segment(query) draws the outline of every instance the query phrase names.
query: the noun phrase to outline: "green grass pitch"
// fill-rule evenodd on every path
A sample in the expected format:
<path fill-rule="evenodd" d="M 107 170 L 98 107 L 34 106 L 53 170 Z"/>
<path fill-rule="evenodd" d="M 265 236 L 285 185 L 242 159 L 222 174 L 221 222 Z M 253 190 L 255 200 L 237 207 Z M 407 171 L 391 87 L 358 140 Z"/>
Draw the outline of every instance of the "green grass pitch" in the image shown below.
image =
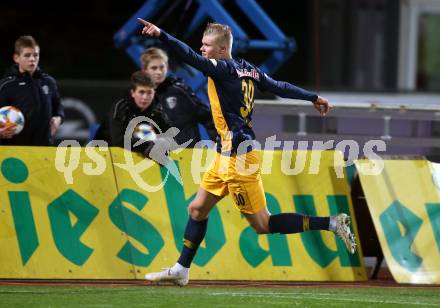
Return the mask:
<path fill-rule="evenodd" d="M 440 288 L 395 288 L 391 287 L 375 288 L 352 288 L 338 287 L 334 288 L 322 287 L 290 287 L 268 288 L 244 287 L 187 287 L 183 288 L 163 286 L 119 286 L 115 287 L 105 286 L 14 286 L 0 286 L 0 307 L 209 307 L 266 307 L 353 307 L 357 308 L 366 307 L 440 307 Z"/>

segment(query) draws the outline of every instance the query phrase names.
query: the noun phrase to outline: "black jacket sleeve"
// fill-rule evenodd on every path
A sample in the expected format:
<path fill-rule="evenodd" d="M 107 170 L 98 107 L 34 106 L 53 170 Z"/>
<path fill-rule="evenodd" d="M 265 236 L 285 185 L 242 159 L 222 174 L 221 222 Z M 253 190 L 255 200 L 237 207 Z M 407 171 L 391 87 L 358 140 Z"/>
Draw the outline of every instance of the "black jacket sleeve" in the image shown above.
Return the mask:
<path fill-rule="evenodd" d="M 209 136 L 211 140 L 215 140 L 217 136 L 217 132 L 214 125 L 210 108 L 200 100 L 190 87 L 182 83 L 179 83 L 178 86 L 184 98 L 189 104 L 193 112 L 194 124 L 195 125 L 198 123 L 202 124 L 206 129 Z"/>
<path fill-rule="evenodd" d="M 210 139 L 214 141 L 215 141 L 217 136 L 217 132 L 213 122 L 211 110 L 204 104 L 200 101 L 195 109 L 196 111 L 196 117 L 198 120 L 206 129 Z"/>
<path fill-rule="evenodd" d="M 109 146 L 117 146 L 124 147 L 124 135 L 126 126 L 125 122 L 126 118 L 126 105 L 123 99 L 114 104 L 111 108 L 110 111 L 106 114 L 97 131 L 94 138 L 96 140 L 103 140 L 107 142 Z"/>
<path fill-rule="evenodd" d="M 6 77 L 0 80 L 0 108 L 4 106 L 5 106 L 9 105 L 10 101 L 10 98 L 8 86 L 9 83 L 13 82 L 14 77 L 10 76 L 8 77 Z"/>
<path fill-rule="evenodd" d="M 162 133 L 165 133 L 171 126 L 170 122 L 166 114 L 160 105 L 156 105 L 153 111 L 154 115 L 153 119 L 159 127 Z"/>
<path fill-rule="evenodd" d="M 144 142 L 140 144 L 135 147 L 135 143 L 139 141 L 139 139 L 133 136 L 133 130 L 130 132 L 131 134 L 129 138 L 129 147 L 131 148 L 126 148 L 124 142 L 125 138 L 125 134 L 127 130 L 130 120 L 129 115 L 126 109 L 119 110 L 115 109 L 109 119 L 109 139 L 110 137 L 109 145 L 112 146 L 122 147 L 135 152 L 144 153 L 146 149 L 149 145 L 149 142 Z"/>
<path fill-rule="evenodd" d="M 53 83 L 52 88 L 53 86 L 52 106 L 52 116 L 60 116 L 63 123 L 65 115 L 64 114 L 64 106 L 62 105 L 60 95 L 57 84 L 54 78 L 51 78 L 51 79 Z"/>
<path fill-rule="evenodd" d="M 109 137 L 109 145 L 112 146 L 124 147 L 124 136 L 127 125 L 124 121 L 123 117 L 119 116 L 115 116 L 114 114 L 110 114 L 108 121 Z"/>

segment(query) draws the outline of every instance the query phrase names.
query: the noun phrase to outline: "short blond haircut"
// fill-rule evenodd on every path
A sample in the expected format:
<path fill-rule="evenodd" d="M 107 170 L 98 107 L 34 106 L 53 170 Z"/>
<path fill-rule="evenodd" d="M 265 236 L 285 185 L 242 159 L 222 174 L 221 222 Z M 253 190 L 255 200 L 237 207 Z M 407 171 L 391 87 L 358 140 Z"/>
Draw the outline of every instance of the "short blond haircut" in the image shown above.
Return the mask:
<path fill-rule="evenodd" d="M 232 48 L 233 38 L 232 32 L 230 27 L 227 25 L 216 23 L 208 23 L 205 29 L 203 34 L 206 35 L 214 35 L 216 36 L 216 40 L 219 44 L 223 44 L 227 46 L 228 48 Z"/>
<path fill-rule="evenodd" d="M 144 51 L 141 56 L 140 61 L 141 59 L 142 69 L 146 69 L 149 63 L 153 60 L 157 59 L 162 60 L 165 62 L 166 66 L 168 66 L 168 57 L 165 51 L 159 48 L 153 47 L 151 47 Z"/>

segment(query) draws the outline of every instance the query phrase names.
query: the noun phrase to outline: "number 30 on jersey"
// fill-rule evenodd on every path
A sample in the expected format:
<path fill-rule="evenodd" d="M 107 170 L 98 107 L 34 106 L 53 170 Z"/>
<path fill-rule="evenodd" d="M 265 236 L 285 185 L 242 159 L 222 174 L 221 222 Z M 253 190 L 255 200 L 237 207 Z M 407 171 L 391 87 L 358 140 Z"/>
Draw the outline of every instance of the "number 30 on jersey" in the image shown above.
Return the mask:
<path fill-rule="evenodd" d="M 251 79 L 245 80 L 247 79 L 243 79 L 242 82 L 242 86 L 243 98 L 245 106 L 241 107 L 240 110 L 241 116 L 246 119 L 250 113 L 251 113 L 254 107 L 254 85 L 252 80 Z"/>

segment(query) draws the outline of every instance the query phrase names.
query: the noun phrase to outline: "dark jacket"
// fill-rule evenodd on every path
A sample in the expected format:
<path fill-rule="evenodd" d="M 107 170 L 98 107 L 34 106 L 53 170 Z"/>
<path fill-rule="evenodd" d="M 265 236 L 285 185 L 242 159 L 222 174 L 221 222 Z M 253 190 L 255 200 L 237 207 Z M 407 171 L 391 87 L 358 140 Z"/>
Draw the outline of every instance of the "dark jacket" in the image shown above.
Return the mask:
<path fill-rule="evenodd" d="M 38 68 L 32 76 L 27 73 L 20 73 L 17 65 L 13 65 L 0 81 L 0 107 L 7 106 L 14 106 L 21 110 L 25 119 L 25 124 L 23 130 L 17 135 L 10 139 L 0 139 L 0 144 L 7 145 L 13 145 L 46 146 L 52 144 L 52 139 L 50 135 L 50 121 L 53 116 L 59 116 L 64 120 L 64 109 L 60 100 L 60 96 L 55 79 Z"/>
<path fill-rule="evenodd" d="M 172 76 L 169 76 L 160 84 L 156 90 L 156 97 L 169 119 L 171 126 L 177 127 L 180 131 L 175 139 L 178 144 L 181 144 L 192 138 L 193 142 L 188 147 L 192 147 L 200 140 L 200 136 L 197 123 L 203 124 L 207 130 L 208 133 L 211 140 L 215 140 L 217 134 L 212 119 L 211 111 L 208 106 L 201 102 L 191 89 L 183 83 L 183 81 Z"/>
<path fill-rule="evenodd" d="M 146 110 L 141 111 L 137 106 L 131 97 L 127 96 L 114 104 L 100 125 L 95 136 L 94 140 L 103 140 L 107 142 L 109 146 L 124 147 L 124 138 L 125 132 L 131 120 L 139 116 L 149 117 L 160 128 L 160 132 L 155 129 L 155 133 L 165 133 L 170 127 L 168 120 L 166 116 L 161 109 L 160 104 L 159 106 L 155 100 Z M 131 136 L 131 149 L 132 151 L 144 153 L 148 145 L 148 142 L 143 143 L 135 147 L 134 144 L 140 139 Z"/>

